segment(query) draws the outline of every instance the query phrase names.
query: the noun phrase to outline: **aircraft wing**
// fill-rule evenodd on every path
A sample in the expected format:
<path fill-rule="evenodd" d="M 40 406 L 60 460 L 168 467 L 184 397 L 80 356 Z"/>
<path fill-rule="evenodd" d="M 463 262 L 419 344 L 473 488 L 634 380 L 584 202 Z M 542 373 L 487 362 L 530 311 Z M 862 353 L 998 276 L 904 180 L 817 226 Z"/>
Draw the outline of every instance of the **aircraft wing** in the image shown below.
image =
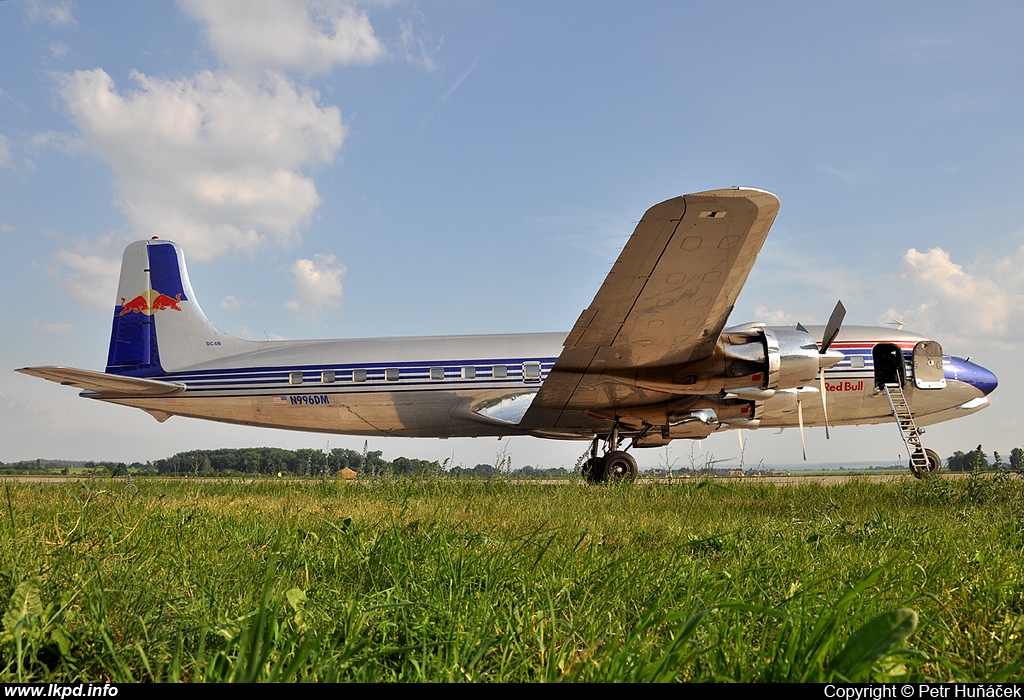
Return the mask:
<path fill-rule="evenodd" d="M 103 373 L 86 370 L 56 366 L 44 366 L 21 368 L 16 371 L 38 377 L 64 385 L 76 387 L 105 397 L 112 396 L 134 397 L 155 396 L 168 396 L 183 392 L 187 388 L 183 384 Z"/>
<path fill-rule="evenodd" d="M 623 381 L 643 370 L 681 366 L 711 356 L 735 302 L 779 209 L 779 198 L 768 192 L 751 189 L 725 189 L 686 195 L 652 206 L 643 216 L 589 307 L 583 311 L 567 338 L 555 364 L 519 426 L 538 429 L 570 428 L 579 412 L 598 412 L 625 402 L 635 404 L 643 400 L 635 387 L 625 393 Z"/>

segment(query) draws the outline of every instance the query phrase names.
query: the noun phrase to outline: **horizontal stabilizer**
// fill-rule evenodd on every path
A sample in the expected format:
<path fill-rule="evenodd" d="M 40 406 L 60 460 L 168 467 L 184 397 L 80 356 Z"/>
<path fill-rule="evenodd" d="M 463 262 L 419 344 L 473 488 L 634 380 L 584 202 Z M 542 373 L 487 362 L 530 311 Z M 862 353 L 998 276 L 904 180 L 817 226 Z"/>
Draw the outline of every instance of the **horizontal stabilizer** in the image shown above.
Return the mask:
<path fill-rule="evenodd" d="M 21 368 L 16 371 L 38 377 L 64 385 L 71 386 L 94 392 L 105 397 L 119 396 L 128 397 L 144 397 L 169 396 L 183 392 L 186 388 L 184 384 L 110 374 L 86 370 L 56 366 L 44 366 Z"/>

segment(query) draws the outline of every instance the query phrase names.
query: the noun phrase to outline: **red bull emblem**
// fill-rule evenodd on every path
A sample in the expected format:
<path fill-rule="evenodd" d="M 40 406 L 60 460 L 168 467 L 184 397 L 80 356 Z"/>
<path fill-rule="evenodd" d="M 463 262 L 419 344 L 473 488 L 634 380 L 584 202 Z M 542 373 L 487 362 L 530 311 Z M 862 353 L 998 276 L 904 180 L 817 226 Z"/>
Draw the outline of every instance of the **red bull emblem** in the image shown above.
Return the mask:
<path fill-rule="evenodd" d="M 178 304 L 181 300 L 181 294 L 176 294 L 174 298 L 150 289 L 129 301 L 122 297 L 121 301 L 122 309 L 118 315 L 122 316 L 130 312 L 151 315 L 158 311 L 169 309 L 182 311 Z"/>

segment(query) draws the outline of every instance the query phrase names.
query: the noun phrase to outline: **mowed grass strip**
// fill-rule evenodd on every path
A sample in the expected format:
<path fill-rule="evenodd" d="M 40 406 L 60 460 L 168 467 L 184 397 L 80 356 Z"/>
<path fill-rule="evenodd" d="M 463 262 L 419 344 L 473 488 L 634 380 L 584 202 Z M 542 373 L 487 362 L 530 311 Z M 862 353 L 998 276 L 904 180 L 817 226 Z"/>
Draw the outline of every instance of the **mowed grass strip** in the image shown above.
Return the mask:
<path fill-rule="evenodd" d="M 0 606 L 5 602 L 0 640 L 0 680 L 9 681 L 643 681 L 1009 680 L 1024 674 L 1024 483 L 1020 478 L 980 476 L 959 480 L 896 478 L 881 484 L 852 478 L 838 485 L 794 485 L 711 481 L 636 486 L 538 485 L 492 480 L 254 481 L 97 480 L 54 485 L 4 483 L 0 503 Z"/>

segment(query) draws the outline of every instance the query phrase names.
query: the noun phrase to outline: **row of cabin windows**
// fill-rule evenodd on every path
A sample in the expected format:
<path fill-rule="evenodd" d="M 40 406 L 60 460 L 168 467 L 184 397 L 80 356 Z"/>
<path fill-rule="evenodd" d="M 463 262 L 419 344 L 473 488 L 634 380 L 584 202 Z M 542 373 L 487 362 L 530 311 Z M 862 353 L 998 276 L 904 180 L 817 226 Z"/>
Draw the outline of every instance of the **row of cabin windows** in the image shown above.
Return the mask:
<path fill-rule="evenodd" d="M 541 365 L 537 362 L 528 362 L 523 364 L 523 378 L 527 380 L 539 380 L 541 376 Z M 508 367 L 504 365 L 493 365 L 491 369 L 491 377 L 495 379 L 506 379 L 508 375 Z M 464 379 L 474 379 L 477 375 L 477 366 L 462 366 L 459 376 Z M 428 377 L 432 380 L 445 380 L 445 367 L 430 367 Z M 387 381 L 398 381 L 400 377 L 400 368 L 385 368 L 383 378 Z M 353 369 L 351 377 L 352 382 L 367 382 L 367 369 Z M 334 370 L 323 370 L 321 374 L 321 384 L 330 384 L 336 382 L 336 374 Z M 289 384 L 298 385 L 303 383 L 303 374 L 300 370 L 289 373 Z"/>

